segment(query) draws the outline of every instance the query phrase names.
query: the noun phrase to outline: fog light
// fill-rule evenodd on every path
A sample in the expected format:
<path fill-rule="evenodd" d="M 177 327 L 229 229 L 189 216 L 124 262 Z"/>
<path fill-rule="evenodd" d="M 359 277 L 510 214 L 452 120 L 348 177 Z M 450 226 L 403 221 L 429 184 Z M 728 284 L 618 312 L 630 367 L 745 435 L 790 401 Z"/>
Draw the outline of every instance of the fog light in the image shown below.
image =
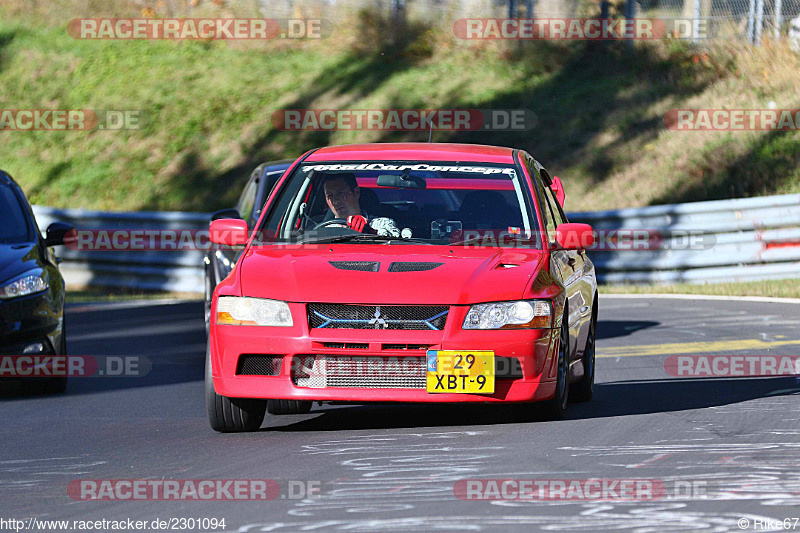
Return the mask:
<path fill-rule="evenodd" d="M 46 351 L 45 344 L 42 342 L 33 343 L 28 345 L 24 347 L 23 352 L 22 350 L 23 355 L 41 354 Z"/>

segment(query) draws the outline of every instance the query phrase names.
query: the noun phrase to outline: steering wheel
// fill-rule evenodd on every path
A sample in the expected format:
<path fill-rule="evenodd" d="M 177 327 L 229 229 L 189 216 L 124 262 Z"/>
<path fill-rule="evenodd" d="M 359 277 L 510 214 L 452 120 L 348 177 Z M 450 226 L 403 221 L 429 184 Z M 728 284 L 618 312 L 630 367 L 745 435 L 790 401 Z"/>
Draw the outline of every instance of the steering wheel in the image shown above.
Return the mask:
<path fill-rule="evenodd" d="M 333 225 L 342 225 L 347 227 L 348 223 L 347 220 L 339 218 L 334 218 L 320 223 L 315 226 L 312 231 L 315 230 Z"/>

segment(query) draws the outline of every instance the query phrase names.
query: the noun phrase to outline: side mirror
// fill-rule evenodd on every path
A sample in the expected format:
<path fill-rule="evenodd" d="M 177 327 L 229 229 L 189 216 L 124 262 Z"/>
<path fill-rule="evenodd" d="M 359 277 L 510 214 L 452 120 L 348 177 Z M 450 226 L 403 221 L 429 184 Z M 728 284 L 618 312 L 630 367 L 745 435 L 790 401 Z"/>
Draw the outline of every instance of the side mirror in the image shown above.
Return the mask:
<path fill-rule="evenodd" d="M 595 242 L 594 230 L 590 225 L 581 223 L 562 223 L 556 229 L 555 241 L 560 248 L 566 250 L 581 250 L 592 247 Z"/>
<path fill-rule="evenodd" d="M 560 206 L 563 208 L 565 200 L 565 194 L 562 182 L 556 175 L 552 180 L 550 187 L 555 194 L 557 200 Z"/>
<path fill-rule="evenodd" d="M 47 247 L 64 244 L 68 233 L 73 232 L 74 230 L 73 226 L 62 222 L 54 222 L 47 227 L 45 241 L 45 246 Z"/>
<path fill-rule="evenodd" d="M 214 212 L 211 216 L 211 221 L 222 219 L 242 219 L 242 217 L 238 210 L 234 208 L 227 208 Z"/>
<path fill-rule="evenodd" d="M 210 223 L 209 238 L 211 242 L 221 245 L 236 246 L 246 245 L 249 234 L 248 225 L 244 220 L 238 219 L 220 219 L 214 220 Z"/>

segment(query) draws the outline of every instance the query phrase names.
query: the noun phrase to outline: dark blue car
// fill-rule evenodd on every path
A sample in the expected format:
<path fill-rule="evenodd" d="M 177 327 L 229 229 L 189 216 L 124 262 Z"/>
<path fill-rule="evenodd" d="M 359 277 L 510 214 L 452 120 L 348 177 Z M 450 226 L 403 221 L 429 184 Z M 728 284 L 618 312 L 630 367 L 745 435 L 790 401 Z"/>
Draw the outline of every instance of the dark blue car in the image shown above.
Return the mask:
<path fill-rule="evenodd" d="M 62 223 L 53 223 L 48 227 L 46 239 L 42 237 L 30 205 L 20 187 L 8 174 L 0 170 L 0 356 L 28 356 L 32 360 L 45 360 L 46 355 L 66 355 L 66 336 L 64 320 L 65 287 L 52 246 L 62 244 L 66 235 L 73 227 Z M 63 392 L 67 384 L 67 376 L 45 377 L 28 377 L 24 382 L 43 392 Z M 13 379 L 20 374 L 16 372 L 18 358 L 4 357 L 6 363 L 15 361 L 13 365 L 5 364 L 0 368 L 0 376 Z"/>

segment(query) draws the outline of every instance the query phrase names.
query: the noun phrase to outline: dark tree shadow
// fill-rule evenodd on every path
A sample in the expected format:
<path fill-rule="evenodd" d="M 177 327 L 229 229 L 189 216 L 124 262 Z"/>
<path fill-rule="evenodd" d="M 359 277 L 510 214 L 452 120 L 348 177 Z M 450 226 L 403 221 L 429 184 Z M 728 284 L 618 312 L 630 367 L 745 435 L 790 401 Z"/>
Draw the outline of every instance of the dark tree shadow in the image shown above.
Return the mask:
<path fill-rule="evenodd" d="M 633 139 L 643 143 L 654 139 L 663 126 L 660 120 L 646 115 L 652 104 L 662 98 L 689 95 L 703 90 L 714 77 L 700 73 L 678 75 L 679 63 L 666 58 L 652 47 L 640 46 L 630 52 L 623 43 L 565 43 L 538 41 L 513 45 L 505 56 L 498 52 L 475 52 L 497 54 L 497 61 L 508 61 L 523 79 L 542 79 L 537 83 L 509 84 L 508 90 L 488 99 L 465 100 L 465 91 L 453 90 L 449 99 L 437 107 L 445 109 L 529 110 L 537 116 L 537 125 L 525 131 L 434 131 L 434 142 L 458 142 L 509 146 L 528 150 L 551 169 L 582 163 L 588 168 L 597 184 L 608 178 L 620 165 L 614 153 L 616 147 Z M 192 209 L 214 210 L 232 205 L 251 170 L 264 161 L 298 156 L 309 149 L 330 145 L 332 131 L 283 131 L 273 127 L 246 146 L 244 159 L 236 166 L 221 174 L 206 166 L 200 151 L 184 151 L 169 185 L 182 192 Z M 394 77 L 425 60 L 425 26 L 412 28 L 402 39 L 387 42 L 372 52 L 353 51 L 309 81 L 295 99 L 282 109 L 311 109 L 320 98 L 335 98 L 339 109 L 353 108 L 362 97 L 372 94 Z M 427 141 L 427 132 L 383 131 L 376 142 Z M 404 95 L 396 95 L 387 102 L 386 108 L 431 107 L 422 93 L 415 102 Z M 591 147 L 598 134 L 609 129 L 619 132 L 618 139 L 601 152 Z M 162 201 L 154 192 L 142 205 L 142 209 L 163 209 Z M 270 108 L 262 111 L 270 115 L 277 110 Z M 434 88 L 438 80 L 432 79 L 427 82 Z"/>
<path fill-rule="evenodd" d="M 4 70 L 6 61 L 6 52 L 3 50 L 15 39 L 16 33 L 12 31 L 2 31 L 0 34 L 0 71 Z"/>
<path fill-rule="evenodd" d="M 661 322 L 651 321 L 626 321 L 604 320 L 598 320 L 597 324 L 596 339 L 607 339 L 626 336 L 643 329 L 659 326 Z"/>
<path fill-rule="evenodd" d="M 72 161 L 70 160 L 59 162 L 50 166 L 43 179 L 29 190 L 28 196 L 34 197 L 44 192 L 65 175 L 72 165 Z"/>

